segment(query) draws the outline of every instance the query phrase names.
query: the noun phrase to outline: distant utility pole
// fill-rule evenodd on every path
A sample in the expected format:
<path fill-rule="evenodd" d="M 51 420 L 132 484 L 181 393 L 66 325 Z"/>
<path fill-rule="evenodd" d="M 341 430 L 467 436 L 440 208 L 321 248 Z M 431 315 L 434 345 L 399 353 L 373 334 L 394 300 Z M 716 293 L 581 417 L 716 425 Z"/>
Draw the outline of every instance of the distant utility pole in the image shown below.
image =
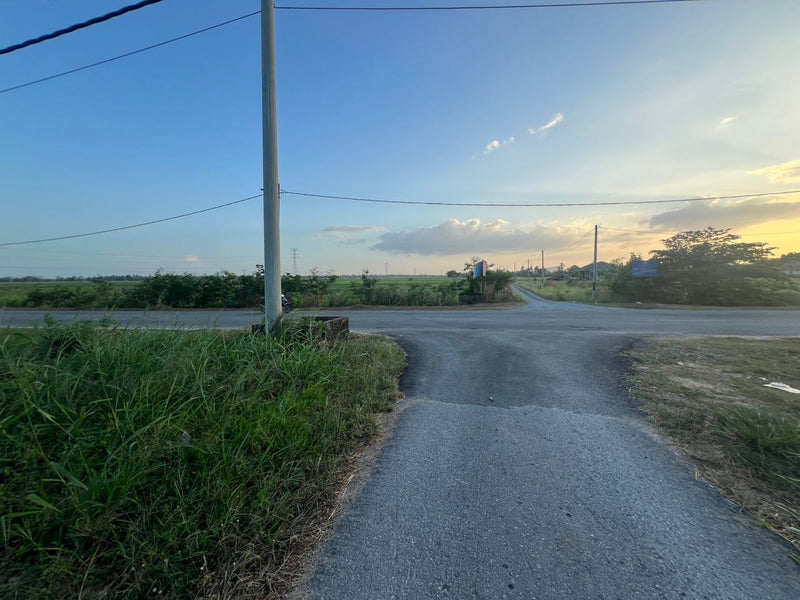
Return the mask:
<path fill-rule="evenodd" d="M 594 234 L 594 253 L 593 272 L 592 295 L 593 300 L 597 300 L 597 290 L 596 288 L 597 284 L 598 272 L 597 267 L 598 245 L 598 226 L 596 223 Z"/>
<path fill-rule="evenodd" d="M 298 275 L 297 256 L 297 248 L 291 248 L 293 263 L 293 271 L 294 275 Z"/>
<path fill-rule="evenodd" d="M 542 250 L 541 253 L 541 281 L 543 287 L 545 283 L 545 271 L 544 254 L 544 250 Z"/>
<path fill-rule="evenodd" d="M 531 276 L 531 272 L 530 257 L 527 261 L 528 278 L 532 277 Z"/>
<path fill-rule="evenodd" d="M 388 262 L 386 262 L 385 265 L 385 275 L 388 276 Z"/>
<path fill-rule="evenodd" d="M 265 331 L 268 336 L 271 326 L 277 322 L 282 313 L 280 259 L 280 190 L 278 176 L 278 163 L 275 52 L 274 11 L 273 0 L 261 0 L 262 74 L 262 117 L 263 139 L 263 178 L 264 264 L 265 285 L 264 303 Z"/>

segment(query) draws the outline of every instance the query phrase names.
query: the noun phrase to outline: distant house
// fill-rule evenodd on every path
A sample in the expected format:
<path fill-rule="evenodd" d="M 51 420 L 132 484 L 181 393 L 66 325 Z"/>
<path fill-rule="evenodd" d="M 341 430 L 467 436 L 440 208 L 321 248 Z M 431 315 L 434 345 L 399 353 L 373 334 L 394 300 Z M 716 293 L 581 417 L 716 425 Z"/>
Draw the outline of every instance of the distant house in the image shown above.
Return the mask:
<path fill-rule="evenodd" d="M 579 269 L 581 279 L 589 281 L 593 280 L 593 275 L 594 263 L 591 263 Z M 598 278 L 603 277 L 606 273 L 614 268 L 613 264 L 603 261 L 598 261 L 597 266 Z"/>

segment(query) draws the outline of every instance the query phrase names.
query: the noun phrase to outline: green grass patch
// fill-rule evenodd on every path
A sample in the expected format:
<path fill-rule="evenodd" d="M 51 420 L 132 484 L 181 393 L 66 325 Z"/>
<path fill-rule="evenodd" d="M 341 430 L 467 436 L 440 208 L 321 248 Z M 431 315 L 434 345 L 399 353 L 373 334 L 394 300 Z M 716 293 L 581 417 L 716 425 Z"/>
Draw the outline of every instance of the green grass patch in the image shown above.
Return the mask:
<path fill-rule="evenodd" d="M 74 303 L 75 297 L 94 295 L 101 285 L 91 281 L 40 281 L 36 282 L 0 282 L 0 307 L 12 308 L 29 306 L 29 294 L 39 292 L 50 297 L 55 292 L 56 300 L 60 299 L 69 304 Z M 102 289 L 110 299 L 133 289 L 140 284 L 136 281 L 110 281 L 103 284 Z M 48 306 L 55 307 L 51 302 Z"/>
<path fill-rule="evenodd" d="M 765 387 L 766 383 L 781 382 L 800 389 L 800 338 L 761 340 L 731 338 L 652 341 L 629 353 L 632 359 L 631 390 L 655 424 L 679 443 L 696 462 L 699 472 L 730 498 L 751 512 L 755 520 L 766 524 L 800 549 L 800 396 Z"/>
<path fill-rule="evenodd" d="M 514 280 L 514 284 L 531 291 L 542 297 L 550 300 L 583 303 L 594 303 L 592 296 L 592 281 L 575 280 L 569 281 L 563 280 L 559 281 L 546 279 L 542 286 L 541 279 L 518 277 Z M 598 302 L 612 302 L 612 296 L 605 281 L 597 281 Z"/>
<path fill-rule="evenodd" d="M 317 341 L 298 324 L 277 338 L 218 331 L 127 330 L 84 324 L 61 326 L 50 324 L 37 330 L 5 330 L 0 339 L 0 596 L 17 598 L 264 597 L 282 586 L 292 559 L 312 538 L 332 508 L 336 489 L 354 451 L 374 434 L 377 412 L 390 409 L 405 360 L 400 348 L 384 338 L 359 336 L 331 345 Z"/>
<path fill-rule="evenodd" d="M 459 304 L 459 293 L 465 290 L 465 280 L 461 278 L 434 277 L 368 277 L 338 278 L 327 286 L 323 292 L 290 293 L 286 294 L 297 308 L 359 306 L 455 306 Z"/>

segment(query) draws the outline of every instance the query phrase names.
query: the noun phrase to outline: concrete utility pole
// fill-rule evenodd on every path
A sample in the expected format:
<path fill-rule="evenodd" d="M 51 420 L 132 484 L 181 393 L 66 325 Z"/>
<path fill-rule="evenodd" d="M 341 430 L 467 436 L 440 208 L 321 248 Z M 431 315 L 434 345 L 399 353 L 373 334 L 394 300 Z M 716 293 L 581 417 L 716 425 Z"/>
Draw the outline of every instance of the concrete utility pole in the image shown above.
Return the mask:
<path fill-rule="evenodd" d="M 541 281 L 543 287 L 545 283 L 545 271 L 544 254 L 544 250 L 542 250 L 541 253 Z"/>
<path fill-rule="evenodd" d="M 596 223 L 595 227 L 594 244 L 594 253 L 593 272 L 592 295 L 593 300 L 597 300 L 597 290 L 596 290 L 598 274 L 597 267 L 598 245 L 598 226 Z"/>
<path fill-rule="evenodd" d="M 263 139 L 263 171 L 264 260 L 265 292 L 264 299 L 265 329 L 267 334 L 280 317 L 282 312 L 281 297 L 280 249 L 280 190 L 278 176 L 278 165 L 275 57 L 274 8 L 273 0 L 261 0 L 262 63 L 262 117 Z"/>

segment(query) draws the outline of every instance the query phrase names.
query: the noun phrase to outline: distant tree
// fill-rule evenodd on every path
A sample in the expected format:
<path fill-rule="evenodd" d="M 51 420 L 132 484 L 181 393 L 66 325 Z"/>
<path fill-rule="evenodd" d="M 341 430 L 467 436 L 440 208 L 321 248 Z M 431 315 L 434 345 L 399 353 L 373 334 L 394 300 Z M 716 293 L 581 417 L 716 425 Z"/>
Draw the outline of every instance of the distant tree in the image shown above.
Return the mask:
<path fill-rule="evenodd" d="M 782 273 L 765 262 L 775 249 L 762 242 L 739 242 L 740 237 L 730 233 L 730 229 L 709 229 L 682 232 L 662 241 L 665 248 L 651 251 L 651 255 L 660 262 L 656 279 L 632 278 L 632 262 L 642 258 L 634 255 L 613 274 L 609 283 L 611 291 L 621 299 L 711 305 L 781 304 L 781 300 L 791 289 L 791 281 Z"/>
<path fill-rule="evenodd" d="M 480 256 L 472 256 L 465 264 L 463 271 L 469 275 L 474 272 L 474 269 L 477 264 L 483 260 Z M 487 261 L 487 269 L 494 266 L 494 264 L 490 264 L 489 265 Z"/>
<path fill-rule="evenodd" d="M 761 242 L 739 242 L 740 236 L 731 234 L 729 229 L 717 229 L 710 227 L 703 230 L 681 232 L 665 240 L 663 249 L 651 251 L 652 256 L 659 261 L 659 287 L 667 287 L 671 296 L 677 300 L 695 304 L 728 304 L 734 301 L 733 294 L 745 292 L 750 295 L 753 290 L 745 290 L 748 278 L 782 278 L 777 271 L 760 263 L 769 257 L 774 249 Z"/>
<path fill-rule="evenodd" d="M 446 276 L 452 278 L 459 277 L 460 273 L 458 271 L 454 270 L 449 270 L 448 272 L 447 270 Z"/>

